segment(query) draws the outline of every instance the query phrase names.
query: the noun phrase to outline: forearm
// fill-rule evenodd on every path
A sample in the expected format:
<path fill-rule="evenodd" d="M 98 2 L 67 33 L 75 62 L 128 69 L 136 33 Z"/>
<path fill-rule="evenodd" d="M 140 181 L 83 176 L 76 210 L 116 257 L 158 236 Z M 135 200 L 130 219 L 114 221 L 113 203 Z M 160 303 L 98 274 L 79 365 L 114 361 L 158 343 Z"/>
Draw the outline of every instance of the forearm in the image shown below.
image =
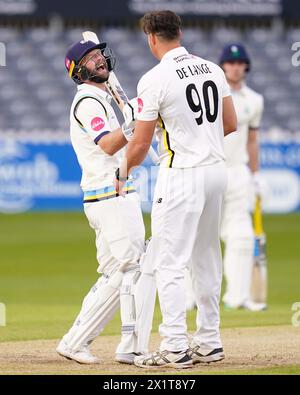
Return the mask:
<path fill-rule="evenodd" d="M 136 122 L 134 135 L 127 148 L 126 155 L 120 168 L 117 176 L 116 183 L 116 189 L 121 195 L 124 184 L 124 182 L 134 167 L 140 165 L 143 161 L 147 154 L 151 144 L 154 131 L 157 120 L 156 119 L 152 121 L 141 121 L 139 120 Z"/>
<path fill-rule="evenodd" d="M 100 139 L 97 144 L 101 147 L 103 151 L 107 153 L 109 155 L 113 155 L 121 149 L 127 144 L 127 141 L 120 127 L 117 129 L 107 134 Z"/>
<path fill-rule="evenodd" d="M 255 173 L 259 171 L 259 145 L 257 135 L 257 131 L 251 131 L 249 137 L 251 134 L 251 138 L 248 139 L 247 150 L 248 150 L 249 162 L 249 167 L 252 173 Z"/>
<path fill-rule="evenodd" d="M 143 161 L 145 158 L 150 147 L 148 143 L 138 143 L 133 140 L 133 141 L 128 144 L 128 146 L 125 158 L 121 167 L 120 172 L 121 176 L 124 177 L 128 176 L 134 167 L 140 165 Z"/>
<path fill-rule="evenodd" d="M 222 116 L 223 122 L 224 136 L 226 136 L 231 133 L 237 130 L 237 118 L 231 95 L 223 98 L 223 111 Z"/>

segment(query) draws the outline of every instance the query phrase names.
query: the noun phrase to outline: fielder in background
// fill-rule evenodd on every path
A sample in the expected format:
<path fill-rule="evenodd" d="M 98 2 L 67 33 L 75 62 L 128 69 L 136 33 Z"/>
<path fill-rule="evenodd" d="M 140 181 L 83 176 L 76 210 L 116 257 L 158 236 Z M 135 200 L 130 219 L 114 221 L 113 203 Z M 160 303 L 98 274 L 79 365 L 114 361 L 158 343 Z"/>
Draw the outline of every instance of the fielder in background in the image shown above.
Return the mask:
<path fill-rule="evenodd" d="M 238 131 L 225 138 L 224 146 L 228 171 L 228 184 L 225 196 L 225 200 L 221 231 L 221 236 L 225 243 L 224 269 L 227 286 L 223 301 L 228 308 L 244 308 L 249 310 L 258 311 L 266 308 L 265 303 L 256 303 L 251 298 L 251 288 L 254 260 L 254 233 L 250 210 L 251 196 L 260 197 L 262 192 L 262 182 L 259 172 L 259 147 L 258 136 L 260 123 L 263 111 L 263 97 L 246 85 L 245 78 L 250 69 L 250 59 L 244 47 L 239 44 L 230 44 L 224 48 L 220 58 L 220 63 L 231 89 L 231 93 L 236 111 L 238 122 Z"/>
<path fill-rule="evenodd" d="M 85 298 L 80 312 L 71 328 L 58 345 L 57 352 L 64 357 L 83 363 L 98 363 L 99 359 L 91 354 L 88 346 L 99 334 L 121 304 L 122 337 L 116 352 L 116 361 L 131 364 L 138 351 L 133 286 L 139 276 L 139 260 L 144 251 L 144 227 L 139 198 L 134 189 L 132 181 L 128 180 L 124 188 L 125 196 L 119 197 L 113 185 L 116 171 L 120 164 L 124 154 L 122 149 L 127 143 L 133 133 L 131 125 L 124 124 L 120 127 L 113 109 L 110 104 L 111 98 L 104 87 L 116 60 L 104 42 L 97 44 L 91 41 L 82 40 L 69 47 L 65 60 L 65 64 L 69 75 L 78 86 L 78 90 L 73 101 L 70 113 L 71 140 L 82 170 L 81 186 L 84 193 L 84 211 L 91 227 L 95 230 L 96 236 L 97 258 L 99 262 L 98 272 L 102 275 Z"/>
<path fill-rule="evenodd" d="M 264 249 L 265 237 L 263 233 L 260 210 L 260 203 L 263 183 L 259 173 L 259 153 L 258 132 L 263 110 L 263 97 L 248 87 L 245 82 L 246 75 L 250 68 L 250 59 L 244 47 L 239 44 L 231 44 L 224 47 L 220 59 L 220 63 L 230 87 L 238 121 L 237 133 L 233 133 L 225 138 L 224 145 L 226 157 L 226 164 L 228 171 L 228 183 L 224 201 L 221 231 L 221 235 L 225 244 L 224 269 L 227 286 L 223 300 L 226 307 L 231 309 L 242 308 L 254 311 L 264 310 L 266 306 L 266 262 Z M 192 288 L 190 274 L 186 274 L 187 310 L 193 309 L 196 303 Z M 256 202 L 254 212 L 255 235 L 250 211 L 254 195 Z"/>
<path fill-rule="evenodd" d="M 218 65 L 189 53 L 180 43 L 180 18 L 171 11 L 148 12 L 142 19 L 142 28 L 147 35 L 150 51 L 160 62 L 142 77 L 138 84 L 138 98 L 141 104 L 132 141 L 128 145 L 127 153 L 116 180 L 116 189 L 122 194 L 128 175 L 133 167 L 139 165 L 145 157 L 150 146 L 157 121 L 159 121 L 162 129 L 158 136 L 159 143 L 160 167 L 154 197 L 152 212 L 152 264 L 155 275 L 163 321 L 159 329 L 162 340 L 159 351 L 146 356 L 136 357 L 134 361 L 136 366 L 145 368 L 155 366 L 162 367 L 189 368 L 193 363 L 218 361 L 224 358 L 219 329 L 219 303 L 222 274 L 222 263 L 220 246 L 219 231 L 222 201 L 227 179 L 223 146 L 224 135 L 236 130 L 236 117 L 228 85 L 222 70 Z M 186 267 L 193 263 L 194 285 L 198 309 L 197 330 L 190 345 L 188 341 L 185 306 L 185 287 L 184 276 Z"/>

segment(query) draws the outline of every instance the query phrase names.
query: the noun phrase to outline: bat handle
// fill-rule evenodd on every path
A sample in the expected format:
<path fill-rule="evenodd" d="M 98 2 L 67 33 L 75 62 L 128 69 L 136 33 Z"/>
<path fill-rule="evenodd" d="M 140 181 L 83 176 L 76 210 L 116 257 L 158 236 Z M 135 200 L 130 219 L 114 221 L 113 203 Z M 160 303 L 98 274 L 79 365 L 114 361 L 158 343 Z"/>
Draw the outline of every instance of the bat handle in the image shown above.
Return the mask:
<path fill-rule="evenodd" d="M 256 235 L 260 235 L 263 234 L 262 216 L 261 209 L 261 200 L 259 196 L 257 196 L 256 199 L 254 214 L 254 227 L 255 233 Z"/>

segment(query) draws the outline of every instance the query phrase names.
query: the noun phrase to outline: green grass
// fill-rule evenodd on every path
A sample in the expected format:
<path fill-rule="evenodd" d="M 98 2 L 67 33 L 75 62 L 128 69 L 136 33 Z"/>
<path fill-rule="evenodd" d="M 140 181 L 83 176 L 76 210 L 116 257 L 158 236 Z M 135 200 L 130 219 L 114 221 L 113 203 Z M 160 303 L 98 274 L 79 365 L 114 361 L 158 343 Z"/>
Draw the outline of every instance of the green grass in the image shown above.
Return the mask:
<path fill-rule="evenodd" d="M 7 327 L 0 327 L 0 341 L 6 341 L 59 338 L 68 328 L 79 310 L 83 298 L 97 278 L 97 265 L 93 231 L 89 227 L 86 219 L 83 213 L 30 213 L 15 215 L 0 215 L 0 302 L 5 303 L 7 310 Z M 264 221 L 268 239 L 269 279 L 269 308 L 267 312 L 253 313 L 242 311 L 222 311 L 222 328 L 291 324 L 291 307 L 294 302 L 300 301 L 300 244 L 299 240 L 300 228 L 300 215 L 295 215 L 266 216 Z M 117 334 L 121 332 L 118 314 L 105 329 L 104 334 Z M 188 314 L 188 322 L 190 329 L 194 329 L 195 312 Z M 156 331 L 161 317 L 156 309 L 154 325 Z M 145 216 L 145 223 L 149 236 L 149 216 Z"/>

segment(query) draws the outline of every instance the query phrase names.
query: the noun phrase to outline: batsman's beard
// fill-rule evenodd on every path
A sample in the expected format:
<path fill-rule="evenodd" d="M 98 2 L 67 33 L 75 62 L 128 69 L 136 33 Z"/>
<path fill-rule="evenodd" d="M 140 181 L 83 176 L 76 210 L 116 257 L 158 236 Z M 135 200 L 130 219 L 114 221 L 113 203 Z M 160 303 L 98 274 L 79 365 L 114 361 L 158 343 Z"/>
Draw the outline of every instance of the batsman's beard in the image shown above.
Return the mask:
<path fill-rule="evenodd" d="M 103 69 L 102 67 L 103 75 L 99 75 L 98 66 L 98 65 L 91 71 L 88 72 L 88 80 L 89 80 L 96 83 L 104 83 L 108 80 L 109 76 L 109 72 L 107 66 L 107 64 L 105 64 L 104 67 Z M 104 71 L 105 69 L 105 73 Z"/>
<path fill-rule="evenodd" d="M 107 76 L 103 77 L 95 75 L 96 76 L 91 76 L 90 75 L 89 80 L 96 83 L 104 83 L 108 80 L 109 76 L 109 73 Z"/>

